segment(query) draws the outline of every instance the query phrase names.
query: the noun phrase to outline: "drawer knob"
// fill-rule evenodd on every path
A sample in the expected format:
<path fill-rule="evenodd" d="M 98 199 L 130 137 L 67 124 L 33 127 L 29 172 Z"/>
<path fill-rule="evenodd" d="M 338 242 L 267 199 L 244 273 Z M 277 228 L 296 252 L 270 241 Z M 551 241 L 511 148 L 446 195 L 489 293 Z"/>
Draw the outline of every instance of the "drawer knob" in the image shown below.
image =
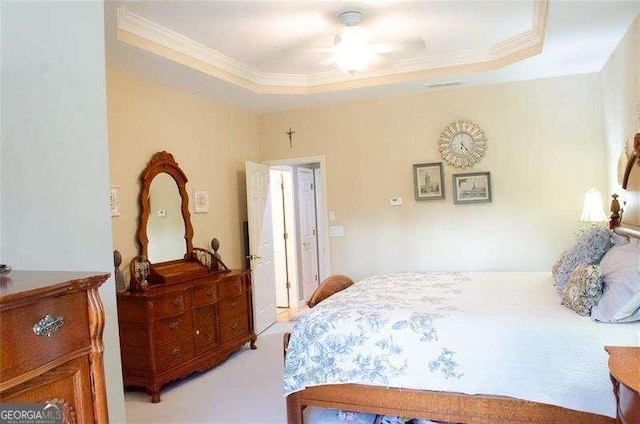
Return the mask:
<path fill-rule="evenodd" d="M 229 305 L 233 308 L 237 308 L 238 305 L 237 302 L 234 301 Z"/>
<path fill-rule="evenodd" d="M 198 336 L 200 335 L 200 330 L 196 330 L 195 334 Z"/>
<path fill-rule="evenodd" d="M 236 331 L 238 327 L 238 324 L 236 323 L 234 323 L 231 327 L 233 331 Z"/>
<path fill-rule="evenodd" d="M 208 289 L 207 291 L 206 289 L 206 295 L 210 297 L 213 296 L 214 292 L 212 289 Z"/>
<path fill-rule="evenodd" d="M 178 322 L 176 321 L 173 322 L 168 325 L 169 329 L 173 331 L 177 330 L 178 326 Z"/>
<path fill-rule="evenodd" d="M 182 303 L 182 301 L 181 297 L 178 297 L 174 299 L 172 303 L 176 308 L 180 307 Z"/>
<path fill-rule="evenodd" d="M 36 335 L 41 336 L 51 337 L 51 335 L 59 330 L 64 324 L 64 317 L 61 316 L 57 317 L 48 314 L 33 326 L 33 331 Z"/>
<path fill-rule="evenodd" d="M 179 356 L 180 352 L 180 349 L 176 349 L 178 348 L 174 349 L 170 352 L 171 356 L 175 358 L 175 357 Z"/>

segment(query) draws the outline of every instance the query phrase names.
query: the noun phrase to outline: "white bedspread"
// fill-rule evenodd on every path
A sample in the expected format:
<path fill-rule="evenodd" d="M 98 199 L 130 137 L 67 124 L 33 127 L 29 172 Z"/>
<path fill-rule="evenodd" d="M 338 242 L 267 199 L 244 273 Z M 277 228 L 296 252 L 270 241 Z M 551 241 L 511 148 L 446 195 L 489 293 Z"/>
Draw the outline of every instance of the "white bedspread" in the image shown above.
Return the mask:
<path fill-rule="evenodd" d="M 370 277 L 325 300 L 299 319 L 293 329 L 284 373 L 284 395 L 315 385 L 348 383 L 442 391 L 509 396 L 614 417 L 615 404 L 608 372 L 605 345 L 640 345 L 640 323 L 615 324 L 597 323 L 564 307 L 548 273 L 409 273 Z"/>

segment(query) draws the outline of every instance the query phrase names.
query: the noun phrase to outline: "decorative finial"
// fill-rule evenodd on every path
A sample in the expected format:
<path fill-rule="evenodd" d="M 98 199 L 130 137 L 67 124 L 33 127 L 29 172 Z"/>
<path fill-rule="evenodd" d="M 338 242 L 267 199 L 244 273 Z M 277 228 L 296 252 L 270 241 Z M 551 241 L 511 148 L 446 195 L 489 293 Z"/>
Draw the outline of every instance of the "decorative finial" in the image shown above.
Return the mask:
<path fill-rule="evenodd" d="M 610 209 L 611 213 L 610 217 L 609 226 L 610 229 L 614 229 L 620 225 L 620 217 L 621 219 L 620 213 L 621 209 L 618 199 L 619 195 L 615 193 L 611 195 L 612 199 Z"/>
<path fill-rule="evenodd" d="M 122 256 L 118 250 L 113 250 L 114 268 L 114 275 L 116 287 L 116 292 L 123 292 L 127 290 L 123 272 L 119 268 L 122 262 Z"/>
<path fill-rule="evenodd" d="M 220 247 L 220 244 L 217 238 L 213 238 L 211 241 L 211 247 L 214 251 L 213 255 L 214 257 L 217 261 L 217 269 L 221 270 L 220 265 L 222 261 L 221 255 L 217 252 Z"/>
<path fill-rule="evenodd" d="M 220 247 L 220 244 L 217 238 L 213 238 L 211 241 L 211 248 L 213 249 L 214 253 L 218 253 L 217 252 Z"/>

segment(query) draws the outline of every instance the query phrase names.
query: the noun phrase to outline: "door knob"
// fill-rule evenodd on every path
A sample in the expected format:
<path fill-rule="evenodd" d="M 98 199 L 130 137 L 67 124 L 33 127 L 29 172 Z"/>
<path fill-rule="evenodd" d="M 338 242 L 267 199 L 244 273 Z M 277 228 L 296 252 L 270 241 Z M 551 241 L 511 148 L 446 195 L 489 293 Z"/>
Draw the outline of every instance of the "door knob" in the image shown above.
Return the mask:
<path fill-rule="evenodd" d="M 246 258 L 252 260 L 260 259 L 260 257 L 256 255 L 250 254 L 251 255 L 247 255 Z"/>

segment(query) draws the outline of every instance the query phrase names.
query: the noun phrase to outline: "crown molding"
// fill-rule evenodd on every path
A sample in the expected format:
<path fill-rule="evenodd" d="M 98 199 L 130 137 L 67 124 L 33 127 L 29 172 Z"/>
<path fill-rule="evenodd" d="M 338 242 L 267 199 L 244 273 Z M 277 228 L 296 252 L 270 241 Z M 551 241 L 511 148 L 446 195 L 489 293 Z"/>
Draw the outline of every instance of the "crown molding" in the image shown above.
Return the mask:
<path fill-rule="evenodd" d="M 329 92 L 353 88 L 361 88 L 422 79 L 441 78 L 457 74 L 482 71 L 500 68 L 541 53 L 546 33 L 548 6 L 548 0 L 534 0 L 531 29 L 509 39 L 497 43 L 485 50 L 464 51 L 446 55 L 428 55 L 397 62 L 380 69 L 358 72 L 355 76 L 338 70 L 311 74 L 267 73 L 243 63 L 132 12 L 125 6 L 118 7 L 118 39 L 124 42 L 215 77 L 258 93 L 301 94 L 311 94 Z"/>

